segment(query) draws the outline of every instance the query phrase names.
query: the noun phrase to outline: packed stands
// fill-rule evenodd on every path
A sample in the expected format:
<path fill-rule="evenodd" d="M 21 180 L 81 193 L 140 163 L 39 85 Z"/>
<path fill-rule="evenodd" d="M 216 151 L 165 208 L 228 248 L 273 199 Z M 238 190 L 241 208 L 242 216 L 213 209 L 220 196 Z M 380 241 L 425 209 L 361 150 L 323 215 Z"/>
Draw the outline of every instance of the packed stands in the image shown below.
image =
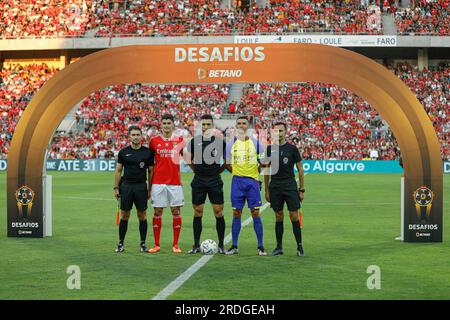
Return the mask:
<path fill-rule="evenodd" d="M 262 84 L 249 85 L 246 89 L 240 105 L 236 108 L 238 113 L 249 114 L 255 116 L 255 123 L 262 128 L 266 128 L 275 121 L 286 121 L 290 127 L 289 136 L 303 151 L 303 158 L 308 159 L 328 159 L 333 158 L 345 160 L 369 158 L 370 150 L 378 150 L 378 159 L 391 160 L 399 157 L 399 150 L 394 136 L 380 117 L 365 101 L 344 89 L 328 84 L 318 84 L 300 83 L 298 84 L 278 84 L 274 85 Z M 447 118 L 450 111 L 450 65 L 440 65 L 433 71 L 425 69 L 420 71 L 406 63 L 399 63 L 395 68 L 389 67 L 399 77 L 405 82 L 421 102 L 433 123 L 438 135 L 443 159 L 450 159 L 450 125 Z"/>
<path fill-rule="evenodd" d="M 419 72 L 417 68 L 405 63 L 397 65 L 394 71 L 401 80 L 405 82 L 421 103 L 432 121 L 441 144 L 441 150 L 442 158 L 446 160 L 450 160 L 450 123 L 449 119 L 450 111 L 450 64 L 441 64 L 435 67 L 431 70 L 425 69 Z"/>
<path fill-rule="evenodd" d="M 380 159 L 396 159 L 398 155 L 395 144 L 390 143 L 389 137 L 385 134 L 378 134 L 377 130 L 382 124 L 376 112 L 362 99 L 345 90 L 332 85 L 317 83 L 300 83 L 298 84 L 278 84 L 274 85 L 260 84 L 251 85 L 247 87 L 241 104 L 238 108 L 238 112 L 253 114 L 257 123 L 262 123 L 264 128 L 276 121 L 287 122 L 289 139 L 300 147 L 304 159 L 328 159 L 333 158 L 345 160 L 361 159 L 366 157 L 373 146 L 382 149 Z"/>
<path fill-rule="evenodd" d="M 148 1 L 135 1 L 126 6 L 121 5 L 116 7 L 110 8 L 105 4 L 98 8 L 96 15 L 96 24 L 98 28 L 97 36 L 116 36 L 131 35 L 138 36 L 142 35 L 147 36 L 203 35 L 231 34 L 234 27 L 239 29 L 239 25 L 245 20 L 244 14 L 232 9 L 221 9 L 219 1 L 202 0 L 193 2 L 185 0 L 181 1 L 170 0 L 166 1 L 146 0 Z"/>
<path fill-rule="evenodd" d="M 332 85 L 299 83 L 271 85 L 265 84 L 250 85 L 246 88 L 241 102 L 236 105 L 235 112 L 249 114 L 255 121 L 256 129 L 265 129 L 274 121 L 288 119 L 290 137 L 300 146 L 306 159 L 334 158 L 341 159 L 360 159 L 368 156 L 370 149 L 378 149 L 379 159 L 395 159 L 399 155 L 394 137 L 374 110 L 360 98 Z M 158 130 L 158 118 L 162 113 L 171 112 L 177 117 L 177 125 L 185 134 L 192 133 L 193 120 L 207 110 L 219 118 L 223 110 L 227 110 L 226 102 L 228 90 L 227 86 L 155 86 L 137 84 L 115 86 L 92 94 L 84 100 L 81 107 L 76 113 L 78 131 L 73 135 L 60 135 L 55 137 L 49 153 L 50 158 L 70 158 L 111 157 L 126 141 L 126 127 L 133 122 L 141 125 L 147 138 Z M 432 120 L 438 134 L 444 159 L 450 159 L 450 124 L 447 118 L 450 111 L 450 66 L 444 64 L 429 70 L 418 71 L 416 67 L 401 63 L 389 68 L 409 86 L 419 99 Z M 1 151 L 0 158 L 6 158 L 8 148 L 17 121 L 36 90 L 58 70 L 43 64 L 33 64 L 25 66 L 14 64 L 1 69 L 0 96 Z"/>
<path fill-rule="evenodd" d="M 443 35 L 450 35 L 450 0 L 415 0 L 415 8 L 396 8 L 395 16 L 397 27 L 399 34 L 413 34 L 418 35 L 422 34 Z"/>
<path fill-rule="evenodd" d="M 189 35 L 210 35 L 240 33 L 252 34 L 257 33 L 281 34 L 288 32 L 314 32 L 355 33 L 380 34 L 382 30 L 379 23 L 374 26 L 367 23 L 371 12 L 366 8 L 362 8 L 353 2 L 346 2 L 342 1 L 336 5 L 336 1 L 270 1 L 270 5 L 265 7 L 254 5 L 247 11 L 230 8 L 221 9 L 219 1 L 202 0 L 193 2 L 189 1 L 171 1 L 138 1 L 125 8 L 109 9 L 105 7 L 97 16 L 97 24 L 101 27 L 96 35 L 123 35 L 128 34 L 156 36 Z"/>
<path fill-rule="evenodd" d="M 272 34 L 318 32 L 341 34 L 383 34 L 379 12 L 373 8 L 380 6 L 382 12 L 391 13 L 395 16 L 398 32 L 402 34 L 427 34 L 450 35 L 450 0 L 421 0 L 411 1 L 411 7 L 403 8 L 395 1 L 367 1 L 302 0 L 292 1 L 271 0 L 267 6 L 259 6 L 255 4 L 247 10 L 233 7 L 221 6 L 221 0 L 201 0 L 197 1 L 179 0 L 157 1 L 158 0 L 116 1 L 88 0 L 3 0 L 0 9 L 0 38 L 43 37 L 84 37 L 89 30 L 97 37 L 140 36 L 218 35 L 229 34 Z"/>
<path fill-rule="evenodd" d="M 273 33 L 296 32 L 331 32 L 335 34 L 382 34 L 381 19 L 371 19 L 370 17 L 375 15 L 376 11 L 369 9 L 369 3 L 362 6 L 360 2 L 354 1 L 334 1 L 330 0 L 322 1 L 292 1 L 272 0 L 270 8 L 256 8 L 247 19 L 251 27 L 246 30 L 246 32 L 266 32 Z"/>
<path fill-rule="evenodd" d="M 82 106 L 76 111 L 76 118 L 78 130 L 75 134 L 67 135 L 59 135 L 55 137 L 49 152 L 49 158 L 55 159 L 64 158 L 112 158 L 116 156 L 118 151 L 127 143 L 127 127 L 132 124 L 137 124 L 142 128 L 147 144 L 150 137 L 159 131 L 162 113 L 172 113 L 176 119 L 175 124 L 178 129 L 177 134 L 181 134 L 187 137 L 193 132 L 195 119 L 207 110 L 217 118 L 222 114 L 222 110 L 226 104 L 228 89 L 225 85 L 185 86 L 167 85 L 147 85 L 135 84 L 133 85 L 118 85 L 93 93 L 83 101 Z"/>
<path fill-rule="evenodd" d="M 0 155 L 0 159 L 6 158 L 8 148 L 16 125 L 23 111 L 36 91 L 59 70 L 51 67 L 45 64 L 31 64 L 23 66 L 19 64 L 12 64 L 0 69 Z"/>
<path fill-rule="evenodd" d="M 95 0 L 72 0 L 68 1 L 60 0 L 2 0 L 0 7 L 0 38 L 43 37 L 53 37 L 80 36 L 84 35 L 87 30 L 93 28 L 93 14 L 99 1 Z"/>
<path fill-rule="evenodd" d="M 58 0 L 4 0 L 0 9 L 0 38 L 39 37 L 57 37 L 84 36 L 88 30 L 97 36 L 166 36 L 189 35 L 214 35 L 244 33 L 261 33 L 280 34 L 288 32 L 332 32 L 338 34 L 382 34 L 381 25 L 370 18 L 374 14 L 367 7 L 353 1 L 288 1 L 272 0 L 268 6 L 253 5 L 248 11 L 233 7 L 221 8 L 221 0 L 201 0 L 197 1 L 179 0 L 158 1 L 154 0 L 121 1 L 77 0 L 66 1 Z"/>

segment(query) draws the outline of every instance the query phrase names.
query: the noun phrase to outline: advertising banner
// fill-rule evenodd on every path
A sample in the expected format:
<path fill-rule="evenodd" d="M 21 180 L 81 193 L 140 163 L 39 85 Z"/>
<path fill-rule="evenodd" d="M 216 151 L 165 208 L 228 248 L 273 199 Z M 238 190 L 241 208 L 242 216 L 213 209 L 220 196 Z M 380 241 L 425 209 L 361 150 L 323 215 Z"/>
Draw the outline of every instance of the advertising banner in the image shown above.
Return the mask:
<path fill-rule="evenodd" d="M 279 43 L 288 43 L 311 44 L 320 44 L 341 47 L 397 47 L 397 37 L 392 35 L 381 36 L 369 35 L 281 35 L 253 35 L 251 36 L 235 36 L 233 41 L 237 44 L 256 44 Z"/>
<path fill-rule="evenodd" d="M 304 171 L 308 173 L 395 173 L 402 173 L 403 169 L 399 165 L 398 161 L 386 160 L 380 160 L 374 161 L 370 160 L 352 161 L 330 160 L 303 160 L 302 162 Z M 47 160 L 46 165 L 46 171 L 90 172 L 114 172 L 116 165 L 116 159 L 92 159 L 86 160 L 77 159 L 69 160 Z M 180 172 L 193 172 L 190 168 L 181 161 Z M 443 162 L 443 172 L 446 174 L 450 173 L 450 162 Z M 0 171 L 7 171 L 7 160 L 0 160 Z"/>

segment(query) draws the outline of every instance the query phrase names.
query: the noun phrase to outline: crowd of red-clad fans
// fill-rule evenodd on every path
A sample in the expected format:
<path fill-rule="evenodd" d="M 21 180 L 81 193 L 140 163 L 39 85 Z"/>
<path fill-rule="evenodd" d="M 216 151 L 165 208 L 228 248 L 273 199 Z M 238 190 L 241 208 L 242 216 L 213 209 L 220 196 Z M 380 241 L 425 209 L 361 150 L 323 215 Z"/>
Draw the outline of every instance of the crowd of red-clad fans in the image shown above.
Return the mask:
<path fill-rule="evenodd" d="M 415 8 L 396 8 L 395 12 L 395 16 L 398 32 L 402 34 L 425 34 L 450 35 L 450 0 L 415 0 L 416 3 Z"/>
<path fill-rule="evenodd" d="M 222 0 L 201 0 L 197 1 L 179 0 L 158 1 L 154 0 L 117 1 L 79 0 L 64 1 L 60 0 L 5 0 L 0 7 L 0 37 L 10 38 L 34 36 L 83 36 L 88 30 L 98 36 L 139 35 L 157 36 L 205 34 L 231 34 L 235 32 L 262 33 L 305 32 L 322 31 L 340 33 L 381 33 L 380 24 L 374 26 L 366 22 L 372 13 L 356 1 L 333 1 L 329 0 L 317 1 L 288 1 L 272 0 L 265 6 L 254 5 L 245 10 L 234 6 L 221 6 Z"/>
<path fill-rule="evenodd" d="M 83 35 L 88 30 L 94 28 L 94 17 L 93 13 L 98 1 L 94 0 L 84 0 L 80 1 L 72 0 L 68 1 L 62 0 L 0 0 L 0 38 L 6 38 L 29 37 L 37 36 L 44 37 L 55 37 Z"/>
<path fill-rule="evenodd" d="M 377 114 L 365 101 L 345 90 L 332 85 L 317 83 L 300 83 L 298 84 L 279 84 L 275 85 L 263 84 L 257 84 L 247 87 L 241 103 L 238 107 L 238 111 L 246 114 L 250 114 L 254 116 L 258 127 L 267 128 L 274 121 L 282 121 L 287 123 L 289 139 L 296 143 L 302 151 L 302 158 L 307 159 L 327 159 L 334 158 L 343 160 L 364 158 L 373 146 L 382 151 L 381 158 L 386 159 L 396 159 L 398 155 L 395 142 L 389 137 L 378 136 L 376 130 L 383 124 L 377 119 Z"/>
<path fill-rule="evenodd" d="M 155 36 L 194 35 L 209 35 L 247 33 L 251 34 L 260 33 L 280 34 L 290 32 L 331 32 L 337 34 L 382 34 L 381 21 L 378 13 L 390 11 L 395 15 L 399 31 L 404 32 L 449 34 L 449 0 L 416 0 L 412 8 L 400 8 L 398 1 L 346 0 L 297 0 L 289 1 L 275 0 L 267 1 L 266 5 L 257 5 L 255 1 L 249 8 L 222 5 L 223 0 L 200 0 L 196 1 L 180 0 L 125 0 L 115 1 L 93 0 L 2 0 L 0 7 L 0 38 L 84 36 L 117 36 L 132 35 Z M 382 8 L 374 11 L 374 7 Z"/>
<path fill-rule="evenodd" d="M 364 100 L 334 85 L 301 83 L 297 84 L 254 84 L 246 87 L 241 101 L 232 106 L 235 112 L 249 115 L 257 130 L 267 129 L 276 120 L 286 121 L 289 126 L 289 139 L 299 146 L 305 159 L 360 159 L 369 157 L 379 159 L 395 159 L 400 156 L 395 137 L 376 112 Z M 113 158 L 127 142 L 127 127 L 133 123 L 141 126 L 147 138 L 158 132 L 161 114 L 169 112 L 176 116 L 177 133 L 187 136 L 193 133 L 195 119 L 207 112 L 213 114 L 216 119 L 221 119 L 223 110 L 227 110 L 228 87 L 223 85 L 186 86 L 133 84 L 110 87 L 92 94 L 84 100 L 76 113 L 76 131 L 72 134 L 59 134 L 55 136 L 48 154 L 49 158 Z M 450 161 L 450 123 L 447 118 L 450 113 L 450 64 L 437 66 L 432 71 L 425 69 L 421 71 L 407 64 L 398 64 L 391 70 L 406 83 L 417 96 L 435 126 L 441 145 L 442 158 Z M 9 65 L 0 70 L 0 159 L 7 157 L 9 144 L 16 124 L 23 110 L 37 89 L 58 70 L 43 64 L 35 64 L 27 66 Z"/>
<path fill-rule="evenodd" d="M 398 146 L 394 137 L 387 125 L 373 109 L 361 98 L 352 94 L 346 90 L 333 85 L 316 83 L 312 84 L 301 83 L 297 84 L 257 84 L 248 86 L 237 110 L 244 114 L 252 114 L 255 118 L 255 126 L 265 128 L 275 121 L 282 121 L 288 124 L 288 136 L 302 150 L 304 159 L 336 159 L 347 160 L 369 158 L 388 160 L 398 159 L 400 155 Z M 419 71 L 407 64 L 398 64 L 395 68 L 389 67 L 406 83 L 421 102 L 433 123 L 441 143 L 441 153 L 443 159 L 450 160 L 450 123 L 447 118 L 450 113 L 450 65 L 439 66 L 436 71 L 425 70 Z"/>
<path fill-rule="evenodd" d="M 136 84 L 132 85 L 118 85 L 93 93 L 83 101 L 82 105 L 76 112 L 76 126 L 81 129 L 74 135 L 58 135 L 54 137 L 49 153 L 49 157 L 54 159 L 63 158 L 114 158 L 119 150 L 128 143 L 127 128 L 133 124 L 140 125 L 147 140 L 159 132 L 161 114 L 172 113 L 176 119 L 177 135 L 182 135 L 187 138 L 194 128 L 194 120 L 207 111 L 216 118 L 220 118 L 227 99 L 228 88 L 224 85 L 192 86 L 161 85 L 155 86 Z"/>
<path fill-rule="evenodd" d="M 7 151 L 16 125 L 23 111 L 34 94 L 39 88 L 57 72 L 57 69 L 50 67 L 45 64 L 31 64 L 24 67 L 18 64 L 13 64 L 0 69 L 0 159 L 6 158 Z"/>
<path fill-rule="evenodd" d="M 126 10 L 111 10 L 104 6 L 97 15 L 97 23 L 100 27 L 96 35 L 124 34 L 159 35 L 171 35 L 178 34 L 187 35 L 204 34 L 259 33 L 281 34 L 287 32 L 313 32 L 318 31 L 339 33 L 356 33 L 379 34 L 381 30 L 381 24 L 366 23 L 372 12 L 366 8 L 362 8 L 353 1 L 288 1 L 272 0 L 268 6 L 261 6 L 255 5 L 247 10 L 240 10 L 232 8 L 221 8 L 219 1 L 200 0 L 202 1 L 136 1 Z"/>

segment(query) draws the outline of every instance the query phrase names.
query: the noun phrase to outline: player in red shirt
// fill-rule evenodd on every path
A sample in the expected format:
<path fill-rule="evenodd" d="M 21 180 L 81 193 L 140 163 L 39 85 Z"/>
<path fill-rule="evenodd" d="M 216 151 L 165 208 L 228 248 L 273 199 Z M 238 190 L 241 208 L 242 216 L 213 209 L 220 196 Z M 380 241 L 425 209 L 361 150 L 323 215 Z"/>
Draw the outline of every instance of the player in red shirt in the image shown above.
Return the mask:
<path fill-rule="evenodd" d="M 150 253 L 155 253 L 160 251 L 160 235 L 162 224 L 163 208 L 170 207 L 173 217 L 173 253 L 182 253 L 178 245 L 178 241 L 182 224 L 180 209 L 184 204 L 184 197 L 181 184 L 180 169 L 180 158 L 184 145 L 183 137 L 174 136 L 174 117 L 169 114 L 162 115 L 162 135 L 156 136 L 150 140 L 149 148 L 154 154 L 155 164 L 151 181 L 151 199 L 154 209 L 153 226 L 155 246 L 147 251 Z"/>

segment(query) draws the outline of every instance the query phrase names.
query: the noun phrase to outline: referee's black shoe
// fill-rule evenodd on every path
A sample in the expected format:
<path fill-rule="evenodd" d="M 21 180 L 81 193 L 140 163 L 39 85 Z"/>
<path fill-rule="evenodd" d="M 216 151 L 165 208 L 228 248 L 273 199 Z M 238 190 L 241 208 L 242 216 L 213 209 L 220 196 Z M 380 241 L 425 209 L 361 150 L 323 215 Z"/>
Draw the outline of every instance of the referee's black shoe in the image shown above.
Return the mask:
<path fill-rule="evenodd" d="M 124 247 L 125 246 L 121 243 L 120 242 L 115 250 L 116 253 L 121 253 L 125 251 Z"/>
<path fill-rule="evenodd" d="M 141 243 L 140 246 L 140 252 L 145 253 L 149 252 L 148 251 L 148 248 L 144 245 L 146 244 Z"/>
<path fill-rule="evenodd" d="M 299 246 L 298 244 L 297 251 L 297 255 L 301 257 L 304 256 L 305 256 L 303 248 L 301 244 Z"/>
<path fill-rule="evenodd" d="M 271 254 L 272 256 L 283 255 L 283 249 L 279 247 L 276 247 L 272 252 Z"/>
<path fill-rule="evenodd" d="M 186 253 L 191 254 L 195 254 L 200 253 L 200 248 L 195 246 L 193 246 L 193 248 Z"/>

